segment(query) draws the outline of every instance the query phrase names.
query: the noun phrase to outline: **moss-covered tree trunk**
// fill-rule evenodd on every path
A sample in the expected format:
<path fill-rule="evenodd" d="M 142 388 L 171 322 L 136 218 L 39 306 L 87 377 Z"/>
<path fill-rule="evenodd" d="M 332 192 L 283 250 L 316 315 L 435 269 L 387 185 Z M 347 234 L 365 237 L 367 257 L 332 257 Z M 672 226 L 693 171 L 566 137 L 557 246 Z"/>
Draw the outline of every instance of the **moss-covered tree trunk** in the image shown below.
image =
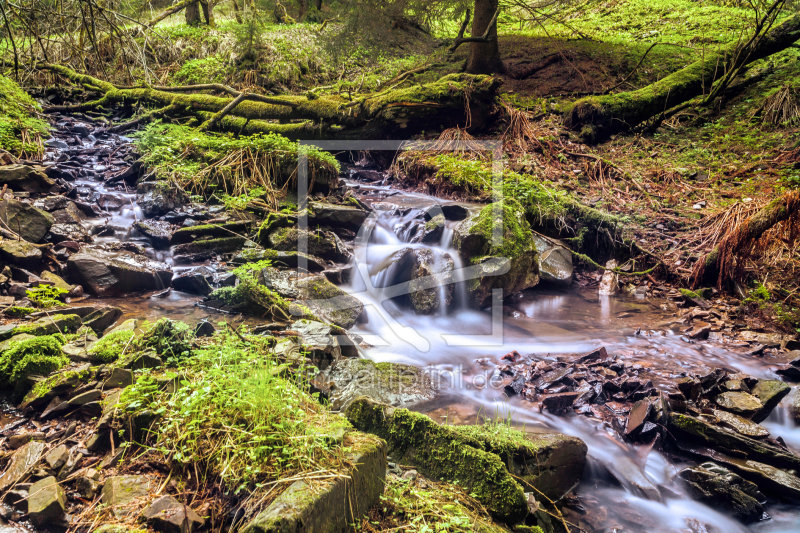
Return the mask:
<path fill-rule="evenodd" d="M 185 7 L 185 21 L 187 25 L 194 26 L 200 25 L 202 21 L 201 19 L 199 2 L 194 2 Z"/>
<path fill-rule="evenodd" d="M 421 131 L 435 131 L 450 127 L 470 125 L 474 129 L 481 128 L 494 111 L 494 102 L 500 82 L 489 76 L 475 76 L 467 74 L 448 75 L 433 83 L 402 89 L 388 90 L 351 101 L 340 96 L 304 96 L 288 95 L 275 100 L 281 104 L 258 101 L 258 97 L 243 100 L 225 115 L 214 121 L 217 127 L 239 133 L 279 133 L 291 139 L 351 139 L 406 138 Z M 120 89 L 109 83 L 90 76 L 79 74 L 67 67 L 40 63 L 39 68 L 49 70 L 66 78 L 79 85 L 95 88 L 105 94 L 99 101 L 80 106 L 85 109 L 111 103 L 129 103 L 138 102 L 160 108 L 161 113 L 197 116 L 203 123 L 230 105 L 234 99 L 203 94 L 186 94 L 169 90 L 149 88 Z"/>
<path fill-rule="evenodd" d="M 737 52 L 737 43 L 714 53 L 706 53 L 704 58 L 644 88 L 612 95 L 587 97 L 576 102 L 567 113 L 565 124 L 574 131 L 580 131 L 584 140 L 591 142 L 600 141 L 617 132 L 626 130 L 677 105 L 710 91 L 714 82 L 725 74 L 725 66 Z M 786 49 L 800 38 L 800 15 L 794 15 L 770 30 L 745 54 L 744 65 Z"/>

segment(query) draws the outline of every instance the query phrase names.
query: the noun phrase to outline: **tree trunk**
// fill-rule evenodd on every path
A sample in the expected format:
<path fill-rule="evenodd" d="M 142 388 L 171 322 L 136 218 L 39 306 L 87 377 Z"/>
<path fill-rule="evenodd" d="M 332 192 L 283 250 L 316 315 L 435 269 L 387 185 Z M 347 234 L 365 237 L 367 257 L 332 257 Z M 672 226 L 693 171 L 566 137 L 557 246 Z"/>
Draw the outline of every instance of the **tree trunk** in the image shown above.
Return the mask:
<path fill-rule="evenodd" d="M 299 22 L 303 21 L 307 13 L 308 9 L 308 0 L 299 0 L 298 20 Z"/>
<path fill-rule="evenodd" d="M 317 10 L 321 10 L 323 6 L 323 0 L 315 0 L 316 8 Z"/>
<path fill-rule="evenodd" d="M 213 11 L 215 6 L 214 0 L 209 0 L 205 1 L 201 1 L 199 2 L 202 9 L 203 15 L 207 25 L 211 27 L 215 27 L 214 15 Z"/>
<path fill-rule="evenodd" d="M 470 51 L 466 66 L 466 72 L 473 74 L 490 74 L 500 72 L 504 72 L 505 68 L 500 55 L 497 34 L 497 25 L 496 20 L 488 35 L 492 39 L 488 42 L 478 42 L 470 43 Z M 472 26 L 472 37 L 478 37 L 483 35 L 498 9 L 499 0 L 475 0 L 474 9 L 474 16 Z"/>
<path fill-rule="evenodd" d="M 198 2 L 195 2 L 185 7 L 185 21 L 187 25 L 196 26 L 201 24 L 200 6 Z"/>
<path fill-rule="evenodd" d="M 238 0 L 232 0 L 233 5 L 234 9 L 235 18 L 238 24 L 242 24 L 243 22 L 241 15 L 240 7 L 237 1 Z"/>
<path fill-rule="evenodd" d="M 725 66 L 737 51 L 738 44 L 734 43 L 716 53 L 706 53 L 704 58 L 646 87 L 633 91 L 611 95 L 587 97 L 576 102 L 568 112 L 565 123 L 569 128 L 580 132 L 585 142 L 600 142 L 615 133 L 626 130 L 695 97 L 709 92 L 714 82 L 725 74 Z M 786 49 L 798 40 L 800 29 L 800 15 L 794 15 L 767 32 L 746 57 L 745 65 Z"/>

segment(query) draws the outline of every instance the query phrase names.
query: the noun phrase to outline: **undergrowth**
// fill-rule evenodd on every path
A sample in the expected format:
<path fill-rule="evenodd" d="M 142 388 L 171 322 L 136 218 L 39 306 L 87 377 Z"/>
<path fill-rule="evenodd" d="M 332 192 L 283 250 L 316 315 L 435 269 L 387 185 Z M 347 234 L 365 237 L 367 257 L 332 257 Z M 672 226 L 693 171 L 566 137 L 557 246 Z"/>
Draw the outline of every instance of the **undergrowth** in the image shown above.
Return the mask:
<path fill-rule="evenodd" d="M 154 450 L 174 465 L 199 472 L 204 481 L 219 482 L 228 490 L 236 492 L 247 489 L 256 492 L 260 497 L 287 486 L 274 483 L 280 479 L 314 472 L 318 474 L 341 465 L 341 448 L 328 437 L 334 427 L 346 427 L 346 421 L 329 413 L 311 397 L 303 385 L 282 377 L 282 367 L 271 351 L 275 339 L 255 336 L 248 336 L 246 342 L 228 328 L 224 328 L 189 359 L 185 359 L 169 377 L 180 380 L 180 387 L 173 393 L 159 390 L 155 377 L 146 372 L 121 395 L 120 406 L 130 413 L 148 409 L 161 416 L 158 434 L 151 439 Z"/>
<path fill-rule="evenodd" d="M 156 171 L 159 176 L 175 180 L 184 190 L 206 196 L 214 193 L 234 197 L 249 194 L 256 188 L 262 188 L 276 208 L 279 200 L 283 195 L 281 189 L 296 179 L 298 156 L 303 155 L 308 158 L 309 170 L 309 179 L 324 183 L 333 183 L 338 177 L 339 165 L 334 156 L 311 146 L 301 145 L 277 134 L 257 135 L 236 137 L 230 134 L 225 135 L 201 132 L 187 126 L 152 123 L 137 135 L 137 145 L 143 156 L 143 163 Z"/>

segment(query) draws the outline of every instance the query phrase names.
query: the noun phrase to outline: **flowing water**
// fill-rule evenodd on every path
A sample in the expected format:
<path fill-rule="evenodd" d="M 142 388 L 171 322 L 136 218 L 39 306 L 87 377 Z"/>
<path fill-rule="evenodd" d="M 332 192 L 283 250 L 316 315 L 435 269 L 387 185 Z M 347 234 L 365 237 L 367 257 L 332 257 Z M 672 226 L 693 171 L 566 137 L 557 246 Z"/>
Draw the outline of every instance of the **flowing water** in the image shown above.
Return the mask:
<path fill-rule="evenodd" d="M 422 209 L 443 201 L 422 195 L 392 192 L 392 196 L 372 204 L 374 211 L 355 240 L 354 254 L 355 276 L 346 290 L 364 302 L 366 319 L 354 328 L 368 346 L 363 353 L 372 360 L 408 363 L 425 367 L 437 376 L 441 389 L 436 399 L 417 408 L 441 422 L 454 424 L 473 423 L 485 417 L 507 419 L 530 432 L 556 431 L 580 437 L 589 446 L 589 464 L 577 493 L 586 512 L 603 516 L 604 531 L 650 531 L 787 532 L 800 530 L 798 508 L 772 502 L 767 508 L 771 519 L 746 527 L 686 497 L 673 478 L 683 465 L 656 451 L 623 442 L 603 421 L 575 415 L 555 416 L 540 412 L 527 399 L 506 396 L 493 364 L 512 349 L 535 360 L 550 360 L 585 353 L 602 345 L 628 363 L 641 365 L 642 373 L 657 386 L 665 386 L 682 371 L 702 372 L 718 367 L 739 371 L 761 378 L 775 378 L 771 368 L 785 361 L 748 355 L 744 346 L 688 342 L 679 334 L 674 304 L 638 296 L 599 297 L 596 292 L 539 287 L 515 298 L 497 299 L 489 309 L 468 308 L 461 262 L 451 243 L 456 221 L 448 221 L 440 238 L 431 244 L 418 243 Z M 197 305 L 200 298 L 172 291 L 159 298 L 139 294 L 97 301 L 122 308 L 125 318 L 157 319 L 164 316 L 193 323 L 203 319 L 260 323 L 258 319 L 228 317 Z M 408 305 L 407 279 L 397 254 L 405 250 L 429 253 L 433 270 L 448 282 L 437 288 L 439 305 L 432 315 L 417 315 Z M 86 226 L 105 226 L 114 230 L 94 238 L 96 242 L 132 240 L 146 245 L 130 225 L 142 216 L 133 190 L 116 190 L 92 179 L 78 179 L 74 185 L 119 198 L 120 207 L 108 210 L 112 216 L 86 220 Z M 775 436 L 781 436 L 789 447 L 800 454 L 800 432 L 782 404 L 763 425 Z M 358 193 L 365 195 L 387 193 L 388 188 L 361 185 Z M 170 253 L 146 249 L 151 258 L 171 262 Z M 643 497 L 649 487 L 658 487 L 662 502 Z"/>
<path fill-rule="evenodd" d="M 430 245 L 409 242 L 416 233 L 413 224 L 422 208 L 440 201 L 420 195 L 400 193 L 374 205 L 375 211 L 356 240 L 354 254 L 358 274 L 346 290 L 363 301 L 368 319 L 354 329 L 370 346 L 364 353 L 373 360 L 421 365 L 436 375 L 442 388 L 436 400 L 416 408 L 447 424 L 473 423 L 482 418 L 502 418 L 533 432 L 553 430 L 581 438 L 589 447 L 589 465 L 578 493 L 584 507 L 591 513 L 603 513 L 608 532 L 612 525 L 630 531 L 703 531 L 706 525 L 719 532 L 749 531 L 770 532 L 799 531 L 797 508 L 774 503 L 767 508 L 772 519 L 747 527 L 687 497 L 673 478 L 682 466 L 656 451 L 623 442 L 612 429 L 599 420 L 578 416 L 555 416 L 540 412 L 527 399 L 507 396 L 492 364 L 481 364 L 482 358 L 496 363 L 502 355 L 514 350 L 535 360 L 550 360 L 587 352 L 601 346 L 625 359 L 626 364 L 640 364 L 645 376 L 659 387 L 686 370 L 701 372 L 721 367 L 763 378 L 776 378 L 770 367 L 782 361 L 747 355 L 743 346 L 689 342 L 677 332 L 676 308 L 668 302 L 655 303 L 643 297 L 623 296 L 606 297 L 588 292 L 539 288 L 480 311 L 466 307 L 464 281 L 458 279 L 459 255 L 450 245 L 455 222 L 448 222 L 442 240 Z M 457 283 L 452 304 L 431 315 L 417 315 L 395 288 L 402 276 L 394 259 L 406 249 L 430 248 L 435 258 L 450 257 L 455 261 Z M 800 432 L 782 404 L 764 424 L 773 436 L 782 436 L 790 447 L 800 453 Z M 643 497 L 651 487 L 658 487 L 663 498 L 660 502 Z"/>

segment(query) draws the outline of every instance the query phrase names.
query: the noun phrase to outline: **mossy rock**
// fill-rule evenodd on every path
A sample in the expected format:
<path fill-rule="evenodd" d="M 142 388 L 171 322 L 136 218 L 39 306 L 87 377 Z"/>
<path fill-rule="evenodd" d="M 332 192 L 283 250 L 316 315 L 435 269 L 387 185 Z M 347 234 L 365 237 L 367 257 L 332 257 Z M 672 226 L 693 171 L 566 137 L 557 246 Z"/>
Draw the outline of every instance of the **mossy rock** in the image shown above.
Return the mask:
<path fill-rule="evenodd" d="M 302 299 L 295 303 L 307 307 L 313 314 L 335 325 L 348 329 L 354 326 L 364 310 L 364 306 L 362 302 L 344 291 L 329 281 L 323 276 L 315 276 L 298 280 L 295 285 L 298 291 L 298 297 Z"/>
<path fill-rule="evenodd" d="M 61 347 L 64 338 L 60 335 L 49 335 L 36 337 L 14 343 L 0 357 L 0 382 L 14 385 L 15 393 L 21 395 L 27 392 L 29 385 L 27 378 L 32 375 L 45 376 L 67 365 L 70 361 L 62 352 Z"/>
<path fill-rule="evenodd" d="M 453 430 L 450 426 L 441 426 L 425 415 L 380 404 L 364 396 L 352 402 L 345 415 L 357 429 L 375 434 L 386 440 L 391 455 L 398 463 L 415 466 L 424 476 L 434 479 L 454 482 L 463 487 L 479 501 L 498 519 L 511 524 L 519 523 L 528 515 L 528 509 L 523 488 L 512 476 L 498 455 L 482 450 L 483 443 Z"/>
<path fill-rule="evenodd" d="M 453 243 L 466 264 L 471 267 L 467 272 L 467 286 L 473 303 L 480 306 L 489 303 L 494 288 L 502 288 L 506 296 L 534 286 L 539 282 L 537 252 L 530 226 L 525 216 L 525 209 L 514 199 L 507 198 L 502 201 L 487 205 L 476 215 L 471 216 L 459 224 L 454 232 Z"/>
<path fill-rule="evenodd" d="M 300 230 L 294 227 L 283 227 L 269 234 L 269 247 L 279 251 L 294 251 L 308 254 L 336 262 L 347 262 L 350 256 L 340 239 L 332 232 Z M 305 247 L 305 250 L 301 250 L 301 246 Z"/>
<path fill-rule="evenodd" d="M 44 317 L 30 324 L 20 325 L 6 331 L 0 332 L 0 341 L 22 333 L 38 336 L 51 335 L 59 333 L 64 334 L 73 333 L 77 331 L 82 324 L 82 320 L 78 315 L 70 314 L 63 314 L 50 317 Z"/>
<path fill-rule="evenodd" d="M 247 241 L 247 238 L 235 236 L 233 237 L 225 237 L 201 240 L 178 245 L 172 247 L 173 255 L 190 255 L 210 253 L 220 254 L 231 253 L 241 250 Z"/>
<path fill-rule="evenodd" d="M 261 245 L 270 247 L 271 245 L 269 237 L 272 233 L 281 228 L 296 226 L 298 220 L 296 216 L 288 215 L 284 213 L 269 213 L 260 226 L 258 231 L 256 240 Z"/>
<path fill-rule="evenodd" d="M 334 384 L 329 400 L 334 411 L 346 409 L 357 397 L 366 396 L 378 402 L 396 407 L 406 407 L 432 399 L 435 395 L 435 389 L 429 375 L 418 366 L 386 362 L 377 363 L 369 359 L 342 359 L 335 362 L 327 372 L 326 381 Z"/>
<path fill-rule="evenodd" d="M 37 407 L 47 404 L 50 400 L 56 396 L 69 395 L 75 390 L 86 383 L 95 372 L 88 369 L 83 371 L 74 371 L 68 370 L 54 375 L 36 384 L 24 397 L 19 407 L 20 409 L 24 409 L 28 407 Z"/>
<path fill-rule="evenodd" d="M 210 237 L 214 238 L 227 237 L 233 237 L 241 235 L 248 231 L 251 223 L 246 221 L 239 221 L 220 224 L 206 224 L 182 228 L 178 229 L 171 235 L 170 244 L 175 245 L 183 244 Z"/>

